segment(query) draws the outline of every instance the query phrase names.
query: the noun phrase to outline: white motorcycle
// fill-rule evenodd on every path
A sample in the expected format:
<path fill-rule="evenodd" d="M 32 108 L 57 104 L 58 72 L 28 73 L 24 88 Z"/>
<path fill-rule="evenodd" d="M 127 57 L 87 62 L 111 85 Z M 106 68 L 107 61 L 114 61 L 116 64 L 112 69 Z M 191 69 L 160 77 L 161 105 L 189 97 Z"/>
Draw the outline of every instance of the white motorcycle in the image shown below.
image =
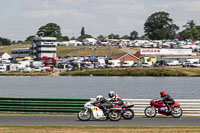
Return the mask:
<path fill-rule="evenodd" d="M 87 121 L 93 119 L 97 120 L 110 119 L 112 121 L 119 121 L 121 118 L 121 109 L 119 108 L 112 108 L 108 109 L 106 116 L 105 116 L 103 112 L 98 106 L 99 105 L 95 106 L 91 104 L 93 102 L 87 102 L 84 106 L 84 107 L 77 115 L 77 116 L 79 119 L 79 120 L 83 121 Z"/>

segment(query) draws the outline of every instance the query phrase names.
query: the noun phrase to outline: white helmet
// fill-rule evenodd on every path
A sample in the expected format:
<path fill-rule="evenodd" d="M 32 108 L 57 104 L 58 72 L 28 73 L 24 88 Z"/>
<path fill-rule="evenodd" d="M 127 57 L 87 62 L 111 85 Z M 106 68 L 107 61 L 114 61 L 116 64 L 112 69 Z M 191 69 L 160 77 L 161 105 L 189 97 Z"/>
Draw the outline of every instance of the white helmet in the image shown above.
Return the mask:
<path fill-rule="evenodd" d="M 96 98 L 96 100 L 99 100 L 104 97 L 102 95 L 98 95 Z"/>
<path fill-rule="evenodd" d="M 110 91 L 108 94 L 109 98 L 111 98 L 116 95 L 114 91 Z"/>

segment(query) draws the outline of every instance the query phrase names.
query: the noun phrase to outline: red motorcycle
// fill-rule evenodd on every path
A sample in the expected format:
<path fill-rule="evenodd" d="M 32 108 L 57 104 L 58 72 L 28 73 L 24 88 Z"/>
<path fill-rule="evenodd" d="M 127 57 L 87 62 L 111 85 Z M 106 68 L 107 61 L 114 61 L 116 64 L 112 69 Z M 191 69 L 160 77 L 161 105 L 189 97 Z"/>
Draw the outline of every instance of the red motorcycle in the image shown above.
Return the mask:
<path fill-rule="evenodd" d="M 183 113 L 179 103 L 177 102 L 174 103 L 176 104 L 170 105 L 171 110 L 170 112 L 166 111 L 168 110 L 167 107 L 164 102 L 160 99 L 154 99 L 152 100 L 151 100 L 150 104 L 151 106 L 146 107 L 144 111 L 145 115 L 150 118 L 152 118 L 156 116 L 157 112 L 161 114 L 167 115 L 171 115 L 175 118 L 180 118 L 182 116 L 182 112 Z"/>
<path fill-rule="evenodd" d="M 113 108 L 121 110 L 120 112 L 122 117 L 126 120 L 132 120 L 130 119 L 134 118 L 134 110 L 132 109 L 131 108 L 135 105 L 133 104 L 128 103 L 130 104 L 124 104 L 120 106 L 114 103 L 112 104 L 114 105 Z"/>
<path fill-rule="evenodd" d="M 122 108 L 121 115 L 124 119 L 129 120 L 133 118 L 134 118 L 134 110 L 130 108 L 134 106 L 134 104 L 130 104 L 130 105 L 123 104 L 123 105 L 119 107 Z"/>

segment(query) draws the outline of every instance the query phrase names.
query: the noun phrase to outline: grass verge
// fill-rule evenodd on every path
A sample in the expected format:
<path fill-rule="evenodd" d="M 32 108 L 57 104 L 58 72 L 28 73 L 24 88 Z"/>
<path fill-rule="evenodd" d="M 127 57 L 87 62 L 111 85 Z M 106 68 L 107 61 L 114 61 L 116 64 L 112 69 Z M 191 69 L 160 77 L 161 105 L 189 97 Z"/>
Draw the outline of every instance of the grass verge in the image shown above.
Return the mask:
<path fill-rule="evenodd" d="M 89 75 L 98 76 L 200 76 L 200 68 L 167 68 L 164 67 L 160 68 L 120 68 L 100 69 L 88 70 L 80 71 L 66 72 L 60 73 L 60 76 L 91 76 Z"/>
<path fill-rule="evenodd" d="M 28 73 L 18 72 L 6 72 L 4 73 L 0 73 L 0 76 L 49 76 L 50 74 L 51 73 L 46 73 L 32 72 Z"/>
<path fill-rule="evenodd" d="M 78 132 L 85 133 L 111 133 L 115 132 L 126 133 L 130 133 L 134 132 L 139 133 L 161 133 L 159 132 L 166 133 L 172 133 L 170 132 L 177 133 L 199 133 L 200 131 L 200 127 L 122 127 L 116 126 L 112 127 L 98 126 L 0 126 L 0 133 L 28 133 L 26 132 L 34 133 L 80 133 Z"/>

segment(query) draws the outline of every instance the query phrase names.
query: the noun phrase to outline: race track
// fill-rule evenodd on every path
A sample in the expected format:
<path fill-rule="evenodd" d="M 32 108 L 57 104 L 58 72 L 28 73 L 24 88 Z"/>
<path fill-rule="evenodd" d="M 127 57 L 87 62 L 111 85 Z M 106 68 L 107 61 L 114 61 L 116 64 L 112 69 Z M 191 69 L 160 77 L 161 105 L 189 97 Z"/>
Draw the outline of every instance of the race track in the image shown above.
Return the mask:
<path fill-rule="evenodd" d="M 120 121 L 116 122 L 115 122 L 108 120 L 103 120 L 81 121 L 80 122 L 76 116 L 44 116 L 36 115 L 38 116 L 32 115 L 34 116 L 24 115 L 3 115 L 1 116 L 0 117 L 0 125 L 41 125 L 46 126 L 44 125 L 57 126 L 79 126 L 77 125 L 84 126 L 200 126 L 200 117 L 184 117 L 180 118 L 164 117 L 149 118 L 143 117 L 136 117 L 131 120 L 127 120 L 121 119 Z"/>

